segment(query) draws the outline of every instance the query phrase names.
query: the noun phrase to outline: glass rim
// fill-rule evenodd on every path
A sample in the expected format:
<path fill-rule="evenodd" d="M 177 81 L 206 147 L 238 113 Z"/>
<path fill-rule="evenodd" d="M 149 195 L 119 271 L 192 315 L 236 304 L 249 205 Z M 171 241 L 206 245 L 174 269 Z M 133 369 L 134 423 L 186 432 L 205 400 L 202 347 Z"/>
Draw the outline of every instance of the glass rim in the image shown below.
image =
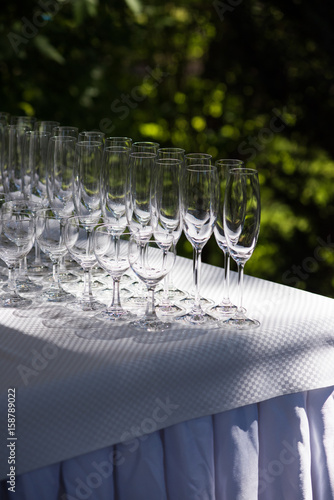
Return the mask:
<path fill-rule="evenodd" d="M 198 164 L 194 164 L 185 167 L 185 170 L 197 172 L 200 171 L 217 171 L 217 167 L 214 165 Z"/>
<path fill-rule="evenodd" d="M 156 163 L 157 164 L 166 164 L 169 162 L 176 165 L 177 164 L 179 164 L 181 167 L 183 163 L 183 160 L 176 158 L 157 158 Z"/>
<path fill-rule="evenodd" d="M 119 233 L 119 229 L 112 224 L 110 223 L 99 223 L 98 225 L 97 223 L 95 230 L 93 231 L 97 232 L 100 229 L 104 229 L 111 228 L 115 233 L 117 232 L 120 237 L 123 234 L 130 235 L 130 236 L 132 235 L 132 231 L 128 230 L 126 231 L 122 231 L 122 233 Z"/>
<path fill-rule="evenodd" d="M 229 172 L 230 174 L 237 173 L 240 175 L 247 175 L 254 174 L 254 173 L 258 174 L 258 170 L 253 168 L 245 167 L 241 167 L 239 168 L 231 168 Z"/>
<path fill-rule="evenodd" d="M 204 158 L 208 158 L 206 159 L 212 158 L 212 155 L 211 155 L 207 153 L 187 153 L 186 155 L 185 153 L 185 158 L 197 158 L 199 159 Z"/>
<path fill-rule="evenodd" d="M 141 158 L 139 157 L 148 158 L 152 158 L 152 159 L 157 157 L 157 154 L 150 151 L 131 151 L 130 155 L 129 156 L 133 158 Z"/>
<path fill-rule="evenodd" d="M 238 164 L 243 165 L 245 161 L 238 159 L 226 158 L 228 159 L 217 159 L 215 162 L 215 166 L 220 165 L 226 163 L 226 166 L 231 165 L 236 165 Z"/>

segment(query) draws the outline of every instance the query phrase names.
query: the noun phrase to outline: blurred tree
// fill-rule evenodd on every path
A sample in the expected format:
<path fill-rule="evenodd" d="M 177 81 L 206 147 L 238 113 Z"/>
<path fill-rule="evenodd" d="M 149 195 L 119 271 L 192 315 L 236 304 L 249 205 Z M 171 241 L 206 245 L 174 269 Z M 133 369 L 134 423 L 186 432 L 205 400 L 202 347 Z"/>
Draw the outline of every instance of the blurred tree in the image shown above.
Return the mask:
<path fill-rule="evenodd" d="M 215 158 L 238 157 L 260 171 L 262 207 L 261 235 L 256 249 L 246 268 L 247 273 L 334 297 L 334 238 L 332 221 L 334 216 L 334 151 L 331 126 L 334 107 L 334 47 L 333 36 L 334 6 L 326 0 L 317 5 L 309 0 L 271 0 L 267 1 L 215 0 L 209 3 L 199 0 L 163 3 L 153 0 L 149 4 L 136 0 L 111 3 L 104 0 L 30 0 L 10 2 L 3 6 L 0 15 L 0 109 L 15 114 L 35 115 L 40 119 L 52 119 L 84 129 L 101 129 L 108 135 L 128 135 L 136 139 L 153 139 L 166 146 L 182 146 L 189 152 L 209 152 Z M 222 266 L 222 255 L 212 238 L 205 248 L 204 260 Z M 191 257 L 190 245 L 183 236 L 178 245 L 179 253 Z"/>

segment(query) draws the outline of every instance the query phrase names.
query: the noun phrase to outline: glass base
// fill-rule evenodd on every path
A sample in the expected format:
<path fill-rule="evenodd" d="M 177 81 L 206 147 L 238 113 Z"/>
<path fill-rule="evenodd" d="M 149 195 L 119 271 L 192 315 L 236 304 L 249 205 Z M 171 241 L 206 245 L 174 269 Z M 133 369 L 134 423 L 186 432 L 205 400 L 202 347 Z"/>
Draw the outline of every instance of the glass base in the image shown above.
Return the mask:
<path fill-rule="evenodd" d="M 187 313 L 183 315 L 174 317 L 174 321 L 180 324 L 188 325 L 193 325 L 201 327 L 201 326 L 210 327 L 217 327 L 218 323 L 218 319 L 202 310 L 192 310 Z"/>
<path fill-rule="evenodd" d="M 105 304 L 96 300 L 97 299 L 91 298 L 93 299 L 89 300 L 78 299 L 74 301 L 67 304 L 66 307 L 71 310 L 73 311 L 82 312 L 91 312 L 98 311 L 105 307 Z"/>
<path fill-rule="evenodd" d="M 39 284 L 36 283 L 28 278 L 24 280 L 21 281 L 19 277 L 16 281 L 16 287 L 18 292 L 21 293 L 33 293 L 41 291 L 43 289 L 43 285 Z"/>
<path fill-rule="evenodd" d="M 161 332 L 167 329 L 171 328 L 172 324 L 170 323 L 159 320 L 159 318 L 148 318 L 145 316 L 135 321 L 129 323 L 129 326 L 147 331 L 148 332 Z"/>
<path fill-rule="evenodd" d="M 182 300 L 187 298 L 188 297 L 188 293 L 180 289 L 174 288 L 169 288 L 169 294 L 168 292 L 169 299 L 173 302 L 178 301 L 182 301 Z M 155 295 L 158 300 L 162 299 L 164 295 L 164 291 L 163 289 L 156 291 Z"/>
<path fill-rule="evenodd" d="M 75 296 L 61 288 L 57 289 L 51 289 L 53 288 L 46 290 L 40 296 L 42 301 L 53 302 L 60 303 L 65 302 L 65 303 L 73 301 L 76 299 Z"/>
<path fill-rule="evenodd" d="M 31 306 L 32 302 L 32 300 L 16 295 L 15 295 L 4 294 L 0 296 L 0 307 L 17 308 L 23 308 Z"/>
<path fill-rule="evenodd" d="M 233 317 L 229 319 L 222 322 L 222 326 L 227 327 L 231 327 L 237 329 L 245 329 L 256 328 L 260 326 L 260 321 L 251 319 L 244 316 L 239 316 L 241 317 Z"/>
<path fill-rule="evenodd" d="M 167 303 L 166 301 L 166 303 L 162 303 L 158 304 L 155 308 L 157 312 L 160 316 L 173 316 L 185 312 L 185 309 L 171 302 Z"/>
<path fill-rule="evenodd" d="M 180 305 L 186 308 L 193 307 L 194 303 L 194 297 L 192 296 L 190 296 L 183 299 L 180 301 Z M 209 306 L 214 305 L 214 301 L 211 301 L 213 300 L 202 297 L 200 299 L 200 306 L 204 308 L 205 307 L 206 308 Z"/>
<path fill-rule="evenodd" d="M 96 315 L 94 317 L 101 321 L 122 322 L 128 322 L 134 320 L 136 317 L 136 315 L 122 308 L 110 308 L 100 312 Z"/>
<path fill-rule="evenodd" d="M 225 317 L 229 317 L 234 315 L 237 309 L 237 306 L 233 305 L 230 301 L 225 301 L 227 302 L 222 302 L 216 305 L 209 308 L 208 312 L 216 316 L 221 317 L 221 316 Z"/>

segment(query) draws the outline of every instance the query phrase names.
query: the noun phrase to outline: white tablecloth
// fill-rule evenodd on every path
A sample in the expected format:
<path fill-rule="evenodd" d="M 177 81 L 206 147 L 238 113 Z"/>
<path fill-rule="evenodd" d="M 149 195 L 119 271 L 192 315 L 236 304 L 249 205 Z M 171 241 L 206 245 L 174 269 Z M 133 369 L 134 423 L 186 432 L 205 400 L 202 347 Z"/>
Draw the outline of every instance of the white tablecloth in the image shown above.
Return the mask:
<path fill-rule="evenodd" d="M 204 417 L 279 396 L 328 387 L 334 384 L 334 300 L 280 285 L 245 276 L 245 304 L 250 315 L 261 320 L 261 328 L 246 331 L 216 330 L 208 331 L 201 329 L 175 327 L 164 335 L 144 335 L 125 327 L 114 327 L 99 333 L 98 339 L 88 340 L 77 336 L 71 327 L 66 329 L 60 328 L 44 328 L 41 318 L 17 318 L 9 311 L 1 311 L 0 349 L 1 429 L 7 429 L 6 415 L 7 389 L 15 386 L 17 394 L 17 428 L 18 448 L 16 473 L 20 474 L 97 450 L 196 418 Z M 222 270 L 203 264 L 202 275 L 202 290 L 204 295 L 220 300 Z M 192 262 L 178 258 L 175 283 L 189 289 L 191 285 Z M 7 475 L 6 433 L 2 433 L 0 447 L 1 479 Z M 235 299 L 236 281 L 233 272 L 231 297 Z M 78 319 L 77 330 L 82 329 Z"/>
<path fill-rule="evenodd" d="M 17 478 L 15 494 L 9 494 L 5 482 L 0 483 L 0 500 L 82 500 L 86 499 L 103 500 L 334 500 L 334 387 L 301 393 L 287 395 L 217 414 L 183 422 L 121 444 L 111 446 L 21 475 Z"/>

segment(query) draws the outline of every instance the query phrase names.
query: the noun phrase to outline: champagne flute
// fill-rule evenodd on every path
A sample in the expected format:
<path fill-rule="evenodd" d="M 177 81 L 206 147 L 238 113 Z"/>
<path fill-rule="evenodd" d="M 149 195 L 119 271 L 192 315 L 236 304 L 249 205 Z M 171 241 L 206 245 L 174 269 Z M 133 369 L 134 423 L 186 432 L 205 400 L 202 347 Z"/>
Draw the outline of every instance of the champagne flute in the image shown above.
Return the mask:
<path fill-rule="evenodd" d="M 159 147 L 160 149 L 160 144 L 156 142 L 146 141 L 137 141 L 132 143 L 132 152 L 134 153 L 138 152 L 136 153 L 144 152 L 157 154 Z"/>
<path fill-rule="evenodd" d="M 52 129 L 52 136 L 58 136 L 65 137 L 67 136 L 74 137 L 78 140 L 79 130 L 77 127 L 72 126 L 68 126 L 64 125 L 66 126 L 57 126 Z"/>
<path fill-rule="evenodd" d="M 49 120 L 39 120 L 41 121 L 36 121 L 34 124 L 34 130 L 38 132 L 49 132 L 50 134 L 51 135 L 55 127 L 59 127 L 61 122 Z"/>
<path fill-rule="evenodd" d="M 42 205 L 38 208 L 45 208 L 49 205 L 46 189 L 46 172 L 48 144 L 50 136 L 50 132 L 39 131 L 43 126 L 36 127 L 38 123 L 42 124 L 44 122 L 36 122 L 35 127 L 35 131 L 27 131 L 24 138 L 23 153 L 24 174 L 23 189 L 25 196 L 34 203 L 36 202 Z M 49 266 L 42 261 L 40 252 L 40 248 L 35 240 L 35 257 L 33 262 L 28 267 L 30 273 L 34 276 L 44 276 L 45 272 L 49 272 Z"/>
<path fill-rule="evenodd" d="M 173 236 L 175 243 L 179 240 L 182 230 L 181 201 L 181 190 L 180 185 L 182 173 L 182 160 L 167 157 L 156 161 L 155 191 L 153 199 L 154 235 L 158 232 Z M 158 311 L 165 316 L 182 312 L 182 308 L 170 300 L 169 293 L 169 272 L 164 279 L 164 291 L 161 302 L 157 307 Z"/>
<path fill-rule="evenodd" d="M 23 154 L 23 145 L 25 133 L 28 129 L 28 127 L 23 125 L 7 125 L 4 130 L 3 143 L 3 156 L 1 164 L 3 188 L 8 200 L 11 199 L 24 199 L 23 187 L 22 182 L 23 174 L 22 170 L 23 168 L 22 164 Z"/>
<path fill-rule="evenodd" d="M 212 155 L 205 153 L 186 153 L 184 157 L 185 167 L 188 167 L 194 165 L 211 165 L 212 161 Z"/>
<path fill-rule="evenodd" d="M 229 171 L 233 168 L 237 168 L 242 167 L 243 161 L 236 159 L 220 159 L 215 162 L 218 171 L 220 192 L 220 200 L 217 220 L 214 229 L 214 234 L 218 247 L 223 251 L 224 259 L 223 297 L 221 302 L 209 308 L 209 312 L 218 314 L 218 316 L 230 316 L 236 311 L 236 306 L 231 301 L 229 295 L 230 256 L 228 249 L 224 232 L 224 202 L 226 186 Z"/>
<path fill-rule="evenodd" d="M 182 205 L 183 227 L 186 237 L 193 247 L 194 251 L 193 278 L 195 291 L 194 303 L 190 311 L 184 315 L 177 316 L 176 320 L 197 325 L 206 325 L 216 320 L 204 311 L 201 305 L 200 288 L 200 279 L 201 253 L 204 246 L 212 235 L 213 229 L 216 221 L 219 201 L 218 180 L 217 168 L 215 166 L 198 164 L 191 166 L 185 169 L 182 181 Z"/>
<path fill-rule="evenodd" d="M 237 264 L 238 268 L 238 289 L 239 293 L 238 306 L 236 313 L 230 318 L 222 323 L 227 326 L 231 326 L 239 329 L 259 327 L 259 321 L 246 317 L 243 305 L 243 281 L 244 265 L 251 256 L 257 243 L 260 226 L 260 190 L 257 170 L 239 167 L 235 169 L 230 169 L 227 183 L 224 204 L 224 231 L 228 248 L 230 254 Z"/>
<path fill-rule="evenodd" d="M 91 131 L 83 131 L 78 134 L 78 142 L 85 141 L 92 141 L 99 142 L 104 145 L 104 142 L 105 134 L 102 132 L 98 130 L 93 130 Z"/>
<path fill-rule="evenodd" d="M 105 139 L 105 147 L 118 147 L 116 146 L 126 147 L 130 149 L 132 148 L 132 142 L 133 142 L 131 138 L 124 136 L 119 136 L 121 137 L 114 136 L 116 137 L 109 137 Z"/>
<path fill-rule="evenodd" d="M 74 208 L 73 197 L 73 178 L 75 155 L 75 146 L 77 141 L 76 137 L 68 135 L 57 135 L 50 138 L 48 146 L 46 186 L 49 205 L 53 212 L 62 221 L 61 230 L 68 216 L 73 215 Z M 73 272 L 66 269 L 65 262 L 65 257 L 67 253 L 66 251 L 61 259 L 59 276 L 63 282 L 71 282 L 80 280 L 78 275 Z"/>
<path fill-rule="evenodd" d="M 132 233 L 138 231 L 142 242 L 149 240 L 153 232 L 152 223 L 152 201 L 153 197 L 156 153 L 144 151 L 142 152 L 131 152 L 129 158 L 129 166 L 127 186 L 126 215 L 129 229 Z M 136 307 L 141 307 L 146 306 L 147 301 L 146 296 L 146 290 L 140 287 L 139 291 L 131 297 L 127 299 L 127 306 L 133 305 Z M 142 253 L 146 252 L 144 243 L 142 246 Z"/>
<path fill-rule="evenodd" d="M 101 195 L 101 205 L 103 221 L 107 224 L 112 225 L 115 231 L 118 227 L 121 232 L 127 227 L 126 207 L 128 182 L 128 169 L 130 148 L 121 146 L 106 146 L 103 151 L 102 170 Z"/>

